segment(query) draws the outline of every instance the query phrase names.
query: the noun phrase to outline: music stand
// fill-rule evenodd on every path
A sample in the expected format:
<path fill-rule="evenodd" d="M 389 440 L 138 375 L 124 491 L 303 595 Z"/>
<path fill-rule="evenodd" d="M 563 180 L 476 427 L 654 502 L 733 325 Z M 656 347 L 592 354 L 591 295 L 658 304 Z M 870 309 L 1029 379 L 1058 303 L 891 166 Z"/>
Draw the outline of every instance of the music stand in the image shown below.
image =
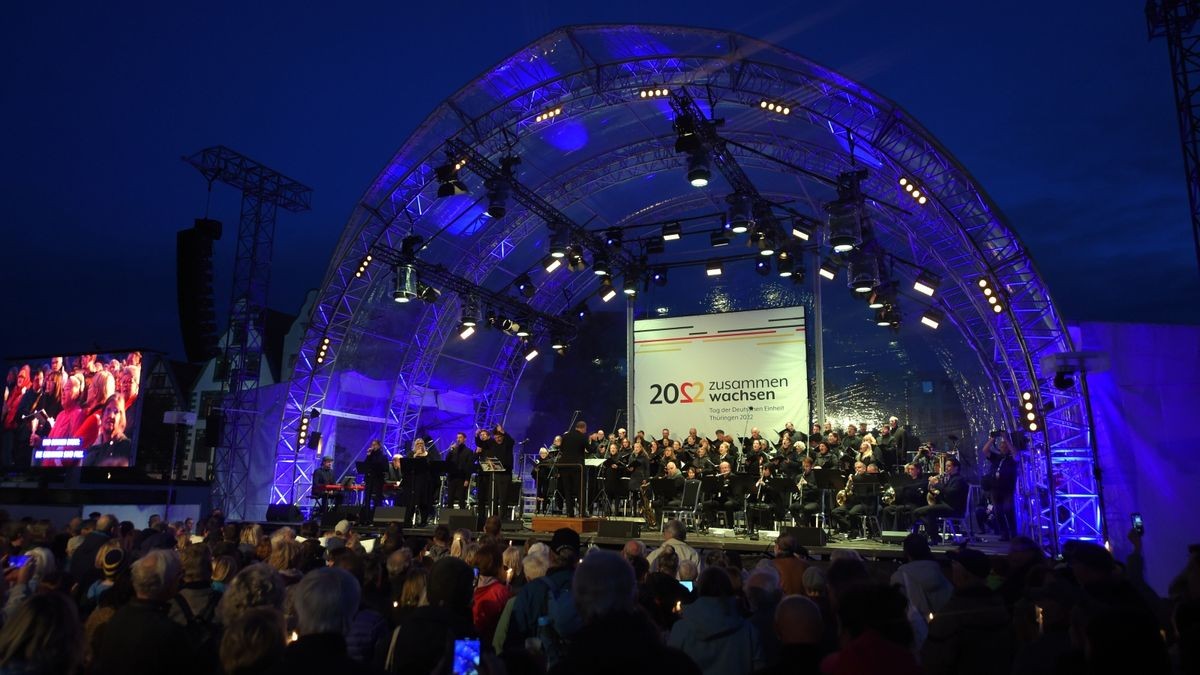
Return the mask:
<path fill-rule="evenodd" d="M 822 520 L 827 532 L 832 532 L 832 524 L 827 511 L 827 497 L 831 494 L 835 494 L 845 488 L 846 480 L 839 471 L 832 469 L 814 470 L 815 485 L 822 490 L 821 499 L 821 506 Z"/>
<path fill-rule="evenodd" d="M 492 457 L 487 457 L 480 461 L 480 470 L 488 476 L 488 486 L 489 492 L 487 504 L 487 516 L 496 515 L 500 507 L 500 495 L 497 490 L 497 480 L 499 476 L 507 471 L 503 464 L 497 459 Z"/>

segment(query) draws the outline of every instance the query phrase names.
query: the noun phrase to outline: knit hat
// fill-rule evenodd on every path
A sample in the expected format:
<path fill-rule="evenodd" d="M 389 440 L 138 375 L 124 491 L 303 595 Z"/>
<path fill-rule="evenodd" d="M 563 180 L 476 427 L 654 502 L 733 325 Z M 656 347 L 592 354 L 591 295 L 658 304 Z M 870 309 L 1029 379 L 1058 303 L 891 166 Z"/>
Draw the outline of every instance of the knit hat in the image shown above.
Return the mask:
<path fill-rule="evenodd" d="M 349 534 L 351 530 L 351 524 L 349 520 L 343 519 L 336 524 L 335 528 L 335 532 L 345 535 Z"/>
<path fill-rule="evenodd" d="M 106 552 L 102 562 L 102 569 L 104 576 L 109 578 L 117 576 L 121 568 L 124 561 L 124 554 L 122 549 L 116 548 Z"/>
<path fill-rule="evenodd" d="M 560 528 L 554 532 L 550 544 L 550 549 L 554 552 L 558 554 L 561 548 L 570 548 L 577 554 L 580 549 L 581 541 L 579 533 L 569 528 Z"/>

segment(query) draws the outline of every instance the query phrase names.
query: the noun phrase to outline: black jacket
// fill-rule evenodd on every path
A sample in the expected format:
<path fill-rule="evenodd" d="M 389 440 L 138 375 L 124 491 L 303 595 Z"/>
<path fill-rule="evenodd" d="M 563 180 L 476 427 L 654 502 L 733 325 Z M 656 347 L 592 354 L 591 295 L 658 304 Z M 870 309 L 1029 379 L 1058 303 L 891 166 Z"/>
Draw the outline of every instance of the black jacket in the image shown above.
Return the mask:
<path fill-rule="evenodd" d="M 189 674 L 198 672 L 198 662 L 184 627 L 168 618 L 168 604 L 135 599 L 116 612 L 112 619 L 105 625 L 93 671 L 97 675 L 127 675 L 171 673 Z"/>
<path fill-rule="evenodd" d="M 450 478 L 464 480 L 468 478 L 476 470 L 475 463 L 475 454 L 465 443 L 452 445 L 447 453 L 446 460 L 450 464 L 448 474 Z"/>
<path fill-rule="evenodd" d="M 281 662 L 270 672 L 276 675 L 352 675 L 382 672 L 350 659 L 347 653 L 345 637 L 339 634 L 314 634 L 303 636 L 287 646 Z"/>
<path fill-rule="evenodd" d="M 560 456 L 558 461 L 562 464 L 571 464 L 575 465 L 582 464 L 587 443 L 586 435 L 574 429 L 563 434 Z"/>

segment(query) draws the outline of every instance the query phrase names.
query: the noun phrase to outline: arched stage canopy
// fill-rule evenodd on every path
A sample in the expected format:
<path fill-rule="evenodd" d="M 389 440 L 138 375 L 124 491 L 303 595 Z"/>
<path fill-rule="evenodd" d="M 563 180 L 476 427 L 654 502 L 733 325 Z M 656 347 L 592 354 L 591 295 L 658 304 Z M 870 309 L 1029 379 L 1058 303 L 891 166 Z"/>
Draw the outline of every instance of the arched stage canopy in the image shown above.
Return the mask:
<path fill-rule="evenodd" d="M 310 411 L 330 408 L 329 394 L 341 375 L 352 371 L 388 385 L 386 416 L 378 421 L 388 445 L 414 436 L 438 363 L 473 361 L 478 391 L 472 417 L 462 428 L 504 417 L 525 364 L 518 338 L 493 335 L 474 344 L 470 360 L 456 346 L 462 299 L 448 292 L 433 304 L 413 303 L 402 311 L 392 302 L 393 272 L 370 254 L 383 248 L 400 250 L 405 237 L 417 233 L 429 243 L 418 257 L 472 282 L 499 291 L 547 253 L 547 219 L 510 197 L 504 217 L 486 218 L 488 199 L 475 155 L 490 164 L 519 155 L 514 179 L 588 231 L 725 211 L 730 188 L 713 166 L 713 181 L 700 190 L 685 181 L 687 155 L 677 153 L 672 96 L 687 96 L 705 117 L 725 120 L 716 130 L 763 198 L 816 221 L 824 220 L 824 205 L 837 197 L 833 182 L 844 171 L 867 169 L 863 185 L 871 226 L 886 250 L 941 277 L 934 303 L 975 354 L 992 393 L 993 420 L 975 420 L 979 426 L 1022 418 L 1021 392 L 1032 391 L 1046 418 L 1023 462 L 1021 513 L 1028 529 L 1054 550 L 1062 538 L 1104 539 L 1083 379 L 1067 390 L 1054 389 L 1039 362 L 1044 355 L 1072 350 L 1070 337 L 1033 262 L 994 204 L 950 153 L 900 107 L 856 82 L 771 44 L 728 32 L 670 26 L 571 26 L 555 31 L 511 56 L 450 97 L 413 133 L 362 196 L 339 241 L 322 284 L 289 386 L 276 453 L 272 501 L 286 504 L 307 493 L 316 453 L 297 441 Z M 529 306 L 548 315 L 561 315 L 595 293 L 598 276 L 588 273 L 539 275 Z M 439 198 L 436 172 L 453 146 L 452 162 L 469 159 L 459 176 L 469 194 Z M 985 278 L 999 289 L 1003 311 L 995 313 L 977 284 Z M 899 182 L 902 178 L 924 190 L 927 202 L 919 205 Z M 642 89 L 667 88 L 669 97 L 641 97 Z M 788 115 L 763 109 L 766 101 L 788 106 Z"/>

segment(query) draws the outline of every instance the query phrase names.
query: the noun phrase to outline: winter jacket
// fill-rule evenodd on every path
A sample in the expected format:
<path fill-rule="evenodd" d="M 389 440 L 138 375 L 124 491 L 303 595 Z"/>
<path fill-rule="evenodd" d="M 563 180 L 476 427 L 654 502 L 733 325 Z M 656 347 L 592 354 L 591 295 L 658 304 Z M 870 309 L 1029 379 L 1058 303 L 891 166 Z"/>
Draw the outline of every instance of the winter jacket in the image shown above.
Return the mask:
<path fill-rule="evenodd" d="M 683 608 L 681 619 L 672 627 L 668 641 L 669 646 L 677 648 L 689 655 L 700 666 L 705 675 L 747 675 L 766 665 L 760 637 L 756 629 L 745 619 L 739 615 L 732 599 L 704 596 Z"/>

